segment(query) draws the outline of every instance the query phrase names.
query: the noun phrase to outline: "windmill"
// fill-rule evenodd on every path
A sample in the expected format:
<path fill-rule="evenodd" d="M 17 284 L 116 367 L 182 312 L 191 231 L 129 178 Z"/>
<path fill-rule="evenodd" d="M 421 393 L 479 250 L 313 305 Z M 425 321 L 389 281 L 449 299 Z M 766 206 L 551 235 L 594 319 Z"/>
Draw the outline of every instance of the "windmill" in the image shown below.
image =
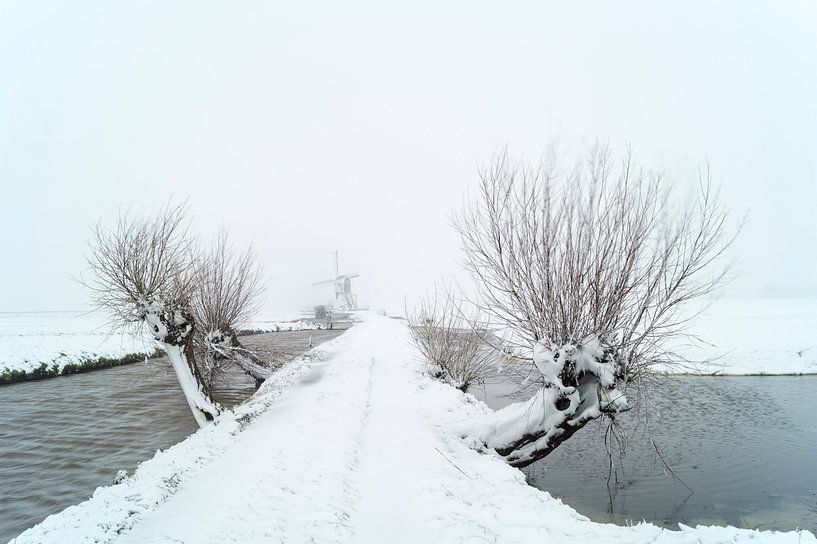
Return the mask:
<path fill-rule="evenodd" d="M 333 311 L 351 311 L 357 309 L 357 297 L 352 291 L 351 279 L 359 277 L 359 273 L 345 274 L 339 274 L 338 256 L 338 252 L 334 251 L 334 269 L 335 271 L 334 278 L 313 283 L 313 286 L 324 285 L 334 283 L 335 291 L 335 301 Z"/>

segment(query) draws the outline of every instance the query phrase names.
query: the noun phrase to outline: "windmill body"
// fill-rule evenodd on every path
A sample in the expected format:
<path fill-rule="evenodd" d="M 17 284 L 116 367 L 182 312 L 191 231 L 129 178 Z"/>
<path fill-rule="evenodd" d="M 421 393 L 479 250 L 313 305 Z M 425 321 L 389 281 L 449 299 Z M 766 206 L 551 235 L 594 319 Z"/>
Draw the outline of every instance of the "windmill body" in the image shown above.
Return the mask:
<path fill-rule="evenodd" d="M 324 280 L 313 284 L 314 286 L 325 285 L 330 283 L 334 283 L 335 299 L 332 309 L 334 311 L 346 312 L 358 309 L 357 297 L 352 290 L 352 278 L 360 277 L 358 273 L 344 274 L 339 273 L 338 258 L 338 252 L 335 250 L 334 257 L 335 277 L 332 279 Z"/>

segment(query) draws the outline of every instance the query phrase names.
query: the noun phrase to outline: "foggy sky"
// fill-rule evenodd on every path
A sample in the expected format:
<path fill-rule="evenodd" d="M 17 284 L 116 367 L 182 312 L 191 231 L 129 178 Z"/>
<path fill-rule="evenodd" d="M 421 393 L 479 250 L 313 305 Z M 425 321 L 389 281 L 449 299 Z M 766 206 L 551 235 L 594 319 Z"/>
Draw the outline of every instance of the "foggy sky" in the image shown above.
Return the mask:
<path fill-rule="evenodd" d="M 726 204 L 749 220 L 737 244 L 741 278 L 730 287 L 734 293 L 752 293 L 779 287 L 814 293 L 817 288 L 817 13 L 814 2 L 406 2 L 401 6 L 372 2 L 0 2 L 0 311 L 78 309 L 87 305 L 87 294 L 69 276 L 81 273 L 90 229 L 97 220 L 113 220 L 121 208 L 147 214 L 169 201 L 189 198 L 194 227 L 205 239 L 224 225 L 238 244 L 252 243 L 264 262 L 268 280 L 267 310 L 296 310 L 310 301 L 311 283 L 331 275 L 333 249 L 339 249 L 343 271 L 359 271 L 362 302 L 395 312 L 442 277 L 457 276 L 460 253 L 450 216 L 476 181 L 476 166 L 507 144 L 512 153 L 536 156 L 555 138 L 579 148 L 598 138 L 631 145 L 640 161 L 683 179 L 708 161 Z"/>

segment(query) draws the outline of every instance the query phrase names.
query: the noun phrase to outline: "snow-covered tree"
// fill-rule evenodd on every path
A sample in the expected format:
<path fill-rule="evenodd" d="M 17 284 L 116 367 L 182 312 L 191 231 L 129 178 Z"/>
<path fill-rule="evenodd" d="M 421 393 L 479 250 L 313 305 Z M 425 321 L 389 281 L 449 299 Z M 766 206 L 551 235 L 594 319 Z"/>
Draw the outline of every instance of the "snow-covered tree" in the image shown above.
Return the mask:
<path fill-rule="evenodd" d="M 688 303 L 705 298 L 725 280 L 728 266 L 722 259 L 734 236 L 727 235 L 726 215 L 707 176 L 701 176 L 697 197 L 685 201 L 671 196 L 671 187 L 659 174 L 635 167 L 629 154 L 620 161 L 612 161 L 607 147 L 597 146 L 585 158 L 563 168 L 554 158 L 533 166 L 514 161 L 504 153 L 480 172 L 479 195 L 456 220 L 465 252 L 465 264 L 476 282 L 478 306 L 516 339 L 516 355 L 528 361 L 538 377 L 541 388 L 530 400 L 511 405 L 479 421 L 467 423 L 461 432 L 477 447 L 491 448 L 513 465 L 524 466 L 544 457 L 588 422 L 605 414 L 611 418 L 633 405 L 624 392 L 628 384 L 637 384 L 659 365 L 675 364 L 683 359 L 672 351 L 685 336 Z"/>
<path fill-rule="evenodd" d="M 193 346 L 196 327 L 191 305 L 191 301 L 197 288 L 199 269 L 199 259 L 186 227 L 186 206 L 168 206 L 151 219 L 141 221 L 122 214 L 114 228 L 109 229 L 97 224 L 90 247 L 88 262 L 91 274 L 83 283 L 92 291 L 93 298 L 98 306 L 110 312 L 114 325 L 119 327 L 146 328 L 166 352 L 188 403 L 197 422 L 202 426 L 220 414 L 220 408 L 213 400 L 196 363 Z"/>
<path fill-rule="evenodd" d="M 203 256 L 199 272 L 198 286 L 192 298 L 192 309 L 197 325 L 195 342 L 198 349 L 203 355 L 205 379 L 210 383 L 223 371 L 225 364 L 235 364 L 256 380 L 259 385 L 272 374 L 268 364 L 242 345 L 237 334 L 238 328 L 258 311 L 263 290 L 262 271 L 252 250 L 248 249 L 240 254 L 234 254 L 229 245 L 226 231 L 221 231 L 209 253 Z"/>

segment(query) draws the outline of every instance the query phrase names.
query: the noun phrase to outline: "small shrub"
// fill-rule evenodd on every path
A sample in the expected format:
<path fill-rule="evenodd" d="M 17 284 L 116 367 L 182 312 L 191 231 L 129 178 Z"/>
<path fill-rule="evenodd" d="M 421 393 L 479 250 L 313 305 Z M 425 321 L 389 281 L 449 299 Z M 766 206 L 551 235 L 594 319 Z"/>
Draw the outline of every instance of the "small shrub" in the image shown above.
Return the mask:
<path fill-rule="evenodd" d="M 469 386 L 482 380 L 495 373 L 498 352 L 495 345 L 487 341 L 489 337 L 498 342 L 478 316 L 466 316 L 462 304 L 449 291 L 442 294 L 435 292 L 434 296 L 423 300 L 413 315 L 408 316 L 411 334 L 413 341 L 430 366 L 430 372 L 433 377 L 440 379 L 463 391 L 467 390 Z"/>

